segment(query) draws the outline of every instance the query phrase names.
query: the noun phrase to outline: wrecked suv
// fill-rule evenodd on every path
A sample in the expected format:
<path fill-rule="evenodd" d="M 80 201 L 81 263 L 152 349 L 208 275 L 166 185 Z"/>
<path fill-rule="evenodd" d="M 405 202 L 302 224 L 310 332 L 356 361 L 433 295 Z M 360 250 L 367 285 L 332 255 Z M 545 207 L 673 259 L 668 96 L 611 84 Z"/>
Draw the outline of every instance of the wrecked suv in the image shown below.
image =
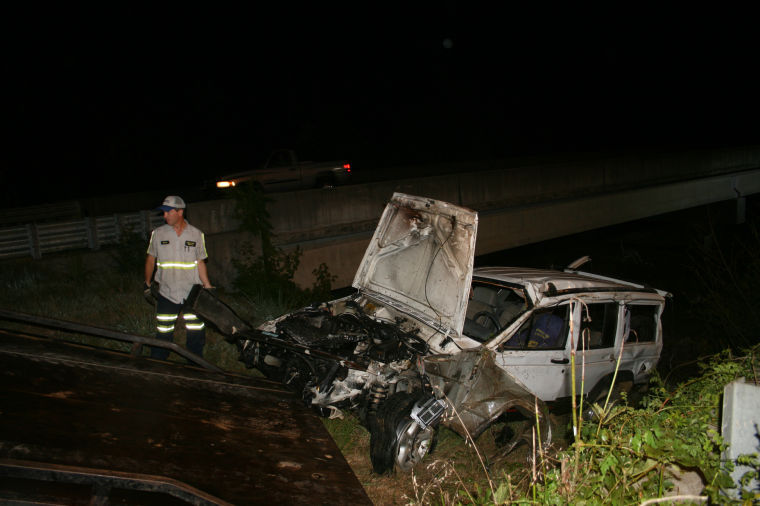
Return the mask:
<path fill-rule="evenodd" d="M 507 442 L 508 448 L 529 437 L 535 421 L 543 445 L 552 441 L 547 404 L 570 399 L 574 392 L 593 402 L 605 399 L 612 385 L 616 395 L 646 381 L 657 364 L 662 346 L 661 316 L 667 293 L 636 284 L 572 270 L 560 271 L 498 267 L 472 269 L 478 221 L 474 211 L 431 199 L 396 193 L 385 209 L 355 277 L 352 295 L 289 313 L 255 328 L 249 327 L 204 290 L 190 298 L 196 312 L 220 328 L 237 347 L 245 364 L 291 386 L 305 401 L 328 415 L 351 409 L 371 433 L 371 459 L 374 471 L 409 470 L 433 447 L 437 426 L 441 424 L 464 436 L 475 438 L 507 411 L 523 414 L 526 422 Z M 574 348 L 583 359 L 584 375 L 572 373 L 571 358 Z"/>

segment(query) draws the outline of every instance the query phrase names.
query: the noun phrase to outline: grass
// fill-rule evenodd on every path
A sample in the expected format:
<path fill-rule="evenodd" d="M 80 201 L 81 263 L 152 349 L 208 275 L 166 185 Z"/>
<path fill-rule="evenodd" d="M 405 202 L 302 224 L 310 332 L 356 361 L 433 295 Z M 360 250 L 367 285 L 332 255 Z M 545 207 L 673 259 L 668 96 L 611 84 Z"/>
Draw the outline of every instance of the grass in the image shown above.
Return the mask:
<path fill-rule="evenodd" d="M 532 463 L 540 461 L 535 448 L 524 443 L 507 455 L 498 439 L 503 430 L 515 430 L 525 422 L 518 416 L 504 416 L 492 425 L 476 439 L 465 438 L 444 426 L 439 426 L 435 448 L 421 464 L 408 473 L 397 472 L 392 474 L 378 475 L 373 472 L 369 458 L 370 435 L 351 414 L 347 414 L 341 419 L 325 419 L 324 423 L 375 504 L 493 504 L 492 496 L 500 494 L 504 497 L 518 498 L 526 496 L 535 480 Z M 557 429 L 550 449 L 552 454 L 569 446 L 569 414 L 558 415 L 552 414 L 552 425 Z"/>
<path fill-rule="evenodd" d="M 378 475 L 373 472 L 369 458 L 369 434 L 352 415 L 346 414 L 343 419 L 325 419 L 324 423 L 372 500 L 376 504 L 464 504 L 486 500 L 489 477 L 506 477 L 516 490 L 521 489 L 526 491 L 530 480 L 530 465 L 531 449 L 524 444 L 507 457 L 500 455 L 500 448 L 497 442 L 497 434 L 508 424 L 504 422 L 497 423 L 478 437 L 474 442 L 468 442 L 456 433 L 444 427 L 439 428 L 436 448 L 413 472 L 384 475 Z M 487 464 L 485 469 L 476 451 L 476 447 Z"/>
<path fill-rule="evenodd" d="M 97 264 L 87 266 L 81 260 L 81 256 L 68 255 L 57 258 L 52 262 L 37 262 L 27 259 L 5 262 L 0 273 L 0 305 L 3 309 L 74 322 L 151 338 L 155 335 L 154 308 L 143 298 L 141 273 L 124 272 L 112 266 L 106 258 L 100 257 Z M 204 358 L 224 369 L 234 372 L 252 372 L 239 362 L 236 349 L 224 340 L 223 335 L 208 327 Z M 87 343 L 122 351 L 128 350 L 131 344 L 64 331 L 41 330 L 42 334 L 72 342 Z M 251 321 L 260 321 L 268 315 L 252 311 L 241 296 L 231 297 L 222 292 L 222 296 L 245 318 Z M 175 343 L 185 346 L 185 331 L 179 324 L 175 336 Z M 172 354 L 170 360 L 184 361 L 184 359 Z"/>

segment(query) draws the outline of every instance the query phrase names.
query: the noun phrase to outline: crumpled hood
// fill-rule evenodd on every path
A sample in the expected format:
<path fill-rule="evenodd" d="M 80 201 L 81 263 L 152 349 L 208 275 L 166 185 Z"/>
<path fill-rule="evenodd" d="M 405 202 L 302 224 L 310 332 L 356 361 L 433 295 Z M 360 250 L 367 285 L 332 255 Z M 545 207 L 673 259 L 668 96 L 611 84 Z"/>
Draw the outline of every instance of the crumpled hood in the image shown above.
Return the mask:
<path fill-rule="evenodd" d="M 443 333 L 456 337 L 461 335 L 472 275 L 477 227 L 477 212 L 465 208 L 427 198 L 395 193 L 385 209 L 354 279 L 353 287 L 420 320 Z"/>

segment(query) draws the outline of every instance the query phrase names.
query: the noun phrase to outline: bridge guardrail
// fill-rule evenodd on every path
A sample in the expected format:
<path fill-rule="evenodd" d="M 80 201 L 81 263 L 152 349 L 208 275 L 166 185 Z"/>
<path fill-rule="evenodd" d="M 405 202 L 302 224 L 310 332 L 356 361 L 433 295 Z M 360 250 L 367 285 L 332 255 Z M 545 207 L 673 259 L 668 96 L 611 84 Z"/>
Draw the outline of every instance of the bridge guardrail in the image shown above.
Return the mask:
<path fill-rule="evenodd" d="M 342 186 L 330 191 L 309 190 L 280 194 L 267 206 L 279 241 L 286 243 L 323 238 L 328 234 L 348 234 L 372 229 L 390 195 L 395 191 L 423 195 L 487 212 L 511 206 L 534 204 L 546 199 L 575 198 L 601 192 L 614 192 L 753 170 L 760 168 L 760 146 L 656 154 L 649 156 L 627 155 L 584 158 L 523 165 L 509 165 L 490 167 L 479 172 L 477 178 L 461 163 L 462 172 L 449 172 L 439 175 L 376 181 L 353 186 Z M 163 223 L 163 219 L 151 210 L 45 224 L 39 223 L 0 228 L 0 259 L 28 256 L 39 259 L 43 254 L 74 249 L 97 249 L 106 244 L 117 244 L 124 230 L 132 230 L 147 238 L 149 231 Z M 237 230 L 233 201 L 219 200 L 193 203 L 192 222 L 208 235 Z"/>
<path fill-rule="evenodd" d="M 118 244 L 124 234 L 130 232 L 139 234 L 146 239 L 151 231 L 164 223 L 163 217 L 152 211 L 140 211 L 140 212 L 71 220 L 53 223 L 31 223 L 24 225 L 0 228 L 0 259 L 14 258 L 30 256 L 36 259 L 41 258 L 43 254 L 80 249 L 98 250 L 105 245 Z"/>

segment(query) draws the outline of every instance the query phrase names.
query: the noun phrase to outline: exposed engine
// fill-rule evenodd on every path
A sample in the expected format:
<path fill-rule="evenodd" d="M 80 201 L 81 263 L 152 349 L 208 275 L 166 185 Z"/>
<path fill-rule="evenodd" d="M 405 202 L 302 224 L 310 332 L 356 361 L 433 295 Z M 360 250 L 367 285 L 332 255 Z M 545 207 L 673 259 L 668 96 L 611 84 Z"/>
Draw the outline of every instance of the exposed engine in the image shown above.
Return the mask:
<path fill-rule="evenodd" d="M 400 329 L 402 319 L 398 318 L 392 323 L 376 320 L 364 314 L 358 304 L 352 301 L 346 304 L 348 311 L 333 316 L 326 307 L 313 310 L 305 310 L 291 314 L 276 324 L 278 332 L 305 346 L 337 351 L 349 351 L 361 362 L 368 359 L 388 363 L 409 358 L 414 354 L 427 352 L 427 344 L 414 333 L 405 332 Z"/>
<path fill-rule="evenodd" d="M 306 402 L 325 409 L 358 408 L 362 418 L 387 396 L 397 391 L 409 391 L 421 388 L 421 379 L 414 366 L 415 356 L 428 354 L 428 344 L 418 335 L 419 331 L 404 318 L 398 317 L 386 320 L 380 318 L 376 307 L 371 304 L 364 305 L 373 309 L 373 315 L 369 316 L 357 301 L 348 298 L 335 307 L 326 304 L 297 311 L 277 320 L 270 333 L 271 341 L 249 340 L 241 343 L 241 358 L 248 367 L 256 367 L 269 377 L 287 384 L 303 397 Z M 290 343 L 290 347 L 283 346 L 283 342 Z"/>

